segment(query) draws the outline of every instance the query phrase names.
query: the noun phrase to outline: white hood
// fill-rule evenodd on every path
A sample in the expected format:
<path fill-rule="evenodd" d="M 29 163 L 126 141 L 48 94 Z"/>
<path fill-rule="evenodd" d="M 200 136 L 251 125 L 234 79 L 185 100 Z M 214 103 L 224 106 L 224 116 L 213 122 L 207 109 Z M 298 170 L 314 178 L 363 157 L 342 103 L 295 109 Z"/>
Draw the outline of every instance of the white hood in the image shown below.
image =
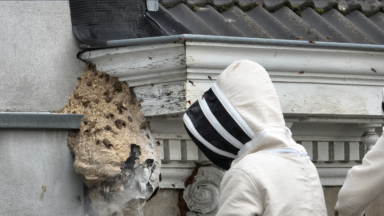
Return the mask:
<path fill-rule="evenodd" d="M 292 139 L 290 130 L 286 128 L 279 100 L 273 84 L 266 70 L 260 65 L 254 62 L 247 60 L 241 60 L 233 63 L 221 73 L 216 82 L 209 91 L 205 92 L 203 96 L 189 108 L 184 116 L 184 120 L 186 128 L 192 139 L 209 159 L 215 163 L 214 159 L 210 158 L 211 151 L 222 156 L 230 158 L 236 163 L 246 155 L 251 153 L 273 149 L 290 149 L 299 152 L 305 152 L 304 148 Z"/>
<path fill-rule="evenodd" d="M 303 147 L 299 145 L 292 139 L 290 130 L 286 127 L 279 100 L 276 91 L 267 71 L 260 65 L 254 62 L 247 60 L 241 60 L 233 63 L 226 69 L 222 73 L 217 79 L 216 83 L 219 88 L 253 133 L 252 138 L 252 142 L 248 143 L 239 151 L 236 162 L 242 158 L 247 154 L 269 149 L 281 149 L 288 148 L 297 150 L 301 152 L 305 151 Z"/>

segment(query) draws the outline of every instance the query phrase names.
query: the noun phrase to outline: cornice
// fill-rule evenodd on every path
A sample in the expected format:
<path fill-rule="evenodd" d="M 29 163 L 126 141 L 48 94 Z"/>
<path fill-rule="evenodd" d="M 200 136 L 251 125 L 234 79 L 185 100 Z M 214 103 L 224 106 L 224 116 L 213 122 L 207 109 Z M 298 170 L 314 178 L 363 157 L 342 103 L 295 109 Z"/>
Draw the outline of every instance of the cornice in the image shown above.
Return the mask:
<path fill-rule="evenodd" d="M 269 73 L 272 80 L 276 82 L 303 83 L 329 83 L 345 85 L 380 85 L 384 80 L 384 71 L 375 73 L 372 68 L 377 71 L 384 66 L 384 53 L 371 51 L 337 50 L 333 49 L 274 46 L 218 43 L 196 42 L 186 41 L 186 50 L 188 79 L 195 80 L 207 80 L 205 75 L 209 74 L 214 79 L 230 64 L 236 60 L 247 59 L 261 64 Z"/>
<path fill-rule="evenodd" d="M 185 48 L 184 44 L 174 43 L 164 44 L 142 45 L 96 50 L 85 52 L 79 55 L 80 59 L 91 62 L 96 65 L 97 70 L 104 72 L 114 77 L 118 77 L 120 81 L 125 81 L 132 87 L 162 83 L 186 80 L 186 70 L 187 66 L 185 60 Z"/>
<path fill-rule="evenodd" d="M 229 64 L 237 60 L 246 59 L 260 63 L 269 73 L 273 81 L 282 82 L 329 83 L 348 85 L 381 85 L 384 80 L 384 71 L 380 71 L 384 66 L 384 53 L 373 51 L 358 51 L 350 50 L 301 47 L 293 47 L 275 46 L 196 42 L 187 41 L 185 44 L 175 43 L 131 46 L 89 51 L 82 53 L 79 57 L 84 60 L 94 63 L 99 70 L 116 77 L 123 81 L 127 81 L 130 86 L 136 86 L 184 80 L 207 80 L 208 74 L 214 80 Z M 376 74 L 372 69 L 377 70 Z M 175 77 L 176 73 L 180 76 Z"/>
<path fill-rule="evenodd" d="M 271 45 L 184 41 L 184 43 L 175 43 L 140 45 L 89 51 L 82 53 L 79 57 L 84 60 L 94 63 L 99 71 L 103 71 L 126 82 L 135 89 L 136 94 L 143 108 L 144 115 L 148 117 L 152 116 L 173 115 L 182 113 L 205 91 L 210 87 L 220 73 L 233 61 L 244 59 L 255 61 L 265 67 L 274 83 L 281 103 L 282 109 L 285 114 L 342 115 L 354 115 L 369 116 L 380 115 L 380 95 L 381 89 L 384 84 L 384 52 L 360 50 L 352 50 L 341 47 L 337 49 L 330 49 L 320 46 L 300 47 Z"/>

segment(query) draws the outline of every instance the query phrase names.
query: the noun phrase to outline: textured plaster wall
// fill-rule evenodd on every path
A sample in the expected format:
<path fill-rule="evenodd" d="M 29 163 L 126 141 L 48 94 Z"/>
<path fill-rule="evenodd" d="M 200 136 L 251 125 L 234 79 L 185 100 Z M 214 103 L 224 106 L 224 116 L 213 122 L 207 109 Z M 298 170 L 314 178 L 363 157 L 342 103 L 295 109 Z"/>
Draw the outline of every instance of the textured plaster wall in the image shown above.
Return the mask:
<path fill-rule="evenodd" d="M 80 216 L 84 215 L 83 183 L 79 175 L 76 174 L 72 166 L 72 157 L 66 145 L 67 135 L 67 131 L 63 130 L 8 130 L 0 129 L 0 189 L 1 193 L 0 200 L 0 215 L 47 215 Z M 42 199 L 40 199 L 44 183 L 46 186 L 46 190 Z"/>
<path fill-rule="evenodd" d="M 144 215 L 142 216 L 178 216 L 180 215 L 180 211 L 178 205 L 177 207 L 179 196 L 179 194 L 180 190 L 172 189 L 159 189 L 157 193 L 146 205 L 144 211 Z"/>
<path fill-rule="evenodd" d="M 323 187 L 326 203 L 328 214 L 328 216 L 334 216 L 334 212 L 336 204 L 338 198 L 338 194 L 340 190 L 340 187 Z M 383 194 L 370 205 L 366 212 L 366 216 L 380 216 L 384 215 L 384 194 Z"/>
<path fill-rule="evenodd" d="M 28 112 L 33 111 L 52 111 L 61 109 L 66 103 L 77 83 L 76 79 L 83 71 L 82 69 L 83 63 L 76 58 L 78 49 L 72 32 L 69 5 L 68 1 L 0 1 L 0 78 L 1 82 L 0 87 L 0 112 L 3 111 L 15 112 L 24 111 Z"/>

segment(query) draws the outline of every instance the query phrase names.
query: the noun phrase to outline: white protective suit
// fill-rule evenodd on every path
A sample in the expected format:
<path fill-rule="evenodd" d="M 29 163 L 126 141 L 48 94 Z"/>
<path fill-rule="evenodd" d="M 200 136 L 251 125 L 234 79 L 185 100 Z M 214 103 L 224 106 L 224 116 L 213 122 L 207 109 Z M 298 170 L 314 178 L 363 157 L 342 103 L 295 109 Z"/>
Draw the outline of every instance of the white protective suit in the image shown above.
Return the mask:
<path fill-rule="evenodd" d="M 345 182 L 339 193 L 336 209 L 340 216 L 362 216 L 370 204 L 374 200 L 384 193 L 384 137 L 382 135 L 373 148 L 363 157 L 362 165 L 353 167 L 349 171 Z"/>
<path fill-rule="evenodd" d="M 252 131 L 252 140 L 243 146 L 238 153 L 229 170 L 225 174 L 221 184 L 221 191 L 218 216 L 327 216 L 322 186 L 316 168 L 306 154 L 305 149 L 294 141 L 288 128 L 286 128 L 278 96 L 268 74 L 264 68 L 258 64 L 247 60 L 233 62 L 218 78 L 216 84 L 229 102 L 247 124 Z"/>

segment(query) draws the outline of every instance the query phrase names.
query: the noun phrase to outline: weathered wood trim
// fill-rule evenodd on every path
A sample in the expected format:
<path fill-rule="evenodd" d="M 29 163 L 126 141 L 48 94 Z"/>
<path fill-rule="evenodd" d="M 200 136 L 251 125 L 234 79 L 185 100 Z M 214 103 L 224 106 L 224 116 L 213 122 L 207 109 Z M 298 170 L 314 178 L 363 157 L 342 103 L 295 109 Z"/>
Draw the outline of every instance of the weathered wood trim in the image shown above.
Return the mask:
<path fill-rule="evenodd" d="M 274 84 L 279 98 L 283 113 L 286 115 L 297 115 L 302 114 L 310 116 L 311 115 L 321 115 L 338 117 L 343 115 L 370 116 L 377 116 L 381 115 L 381 111 L 380 107 L 381 101 L 380 95 L 382 90 L 382 86 L 360 86 L 346 85 L 301 83 L 301 84 L 281 82 L 275 82 Z M 186 100 L 192 103 L 196 101 L 200 96 L 212 86 L 212 83 L 204 81 L 193 81 L 193 85 L 189 82 L 185 84 L 186 88 Z M 187 103 L 187 108 L 190 106 Z M 384 82 L 382 84 L 384 87 Z"/>
<path fill-rule="evenodd" d="M 381 114 L 379 102 L 381 89 L 384 84 L 384 73 L 378 69 L 384 67 L 384 52 L 343 50 L 314 48 L 235 44 L 186 41 L 184 45 L 176 43 L 148 45 L 140 45 L 89 51 L 80 55 L 81 58 L 96 64 L 98 69 L 127 82 L 132 87 L 136 87 L 135 92 L 140 95 L 144 112 L 145 116 L 155 116 L 182 113 L 205 91 L 210 88 L 216 77 L 231 63 L 236 60 L 247 59 L 255 61 L 264 66 L 269 73 L 275 85 L 284 114 L 340 115 L 355 115 L 372 116 Z M 154 102 L 152 98 L 141 97 L 145 91 L 157 85 L 162 85 L 177 81 L 182 82 L 184 87 L 184 102 L 168 102 L 173 100 L 173 96 L 164 96 L 158 101 Z M 319 121 L 310 118 L 304 121 Z M 360 119 L 364 123 L 374 123 Z M 172 84 L 164 88 L 173 88 Z M 376 68 L 377 73 L 373 72 L 372 68 Z"/>
<path fill-rule="evenodd" d="M 384 57 L 384 53 L 380 52 L 325 49 L 317 49 L 297 47 L 271 46 L 259 45 L 237 44 L 198 42 L 186 41 L 186 50 L 188 79 L 202 80 L 206 80 L 206 74 L 210 74 L 212 78 L 216 78 L 217 75 L 231 63 L 237 60 L 246 59 L 257 62 L 263 66 L 270 74 L 273 81 L 294 83 L 328 83 L 348 85 L 382 85 L 384 78 L 383 74 L 373 72 L 370 68 L 382 68 L 384 64 L 382 60 Z M 305 72 L 300 75 L 299 71 Z"/>
<path fill-rule="evenodd" d="M 151 85 L 139 86 L 135 88 L 135 91 L 137 98 L 141 104 L 144 115 L 148 117 L 153 116 L 168 115 L 172 114 L 183 113 L 186 109 L 187 103 L 185 97 L 185 89 L 184 82 L 173 82 L 171 83 L 166 83 Z"/>
<path fill-rule="evenodd" d="M 98 50 L 89 51 L 82 53 L 79 57 L 84 60 L 89 61 L 96 65 L 97 69 L 106 73 L 114 77 L 118 77 L 120 81 L 126 81 L 131 87 L 136 86 L 147 85 L 177 81 L 186 80 L 186 76 L 185 49 L 184 44 L 171 43 L 169 44 L 139 45 Z"/>

